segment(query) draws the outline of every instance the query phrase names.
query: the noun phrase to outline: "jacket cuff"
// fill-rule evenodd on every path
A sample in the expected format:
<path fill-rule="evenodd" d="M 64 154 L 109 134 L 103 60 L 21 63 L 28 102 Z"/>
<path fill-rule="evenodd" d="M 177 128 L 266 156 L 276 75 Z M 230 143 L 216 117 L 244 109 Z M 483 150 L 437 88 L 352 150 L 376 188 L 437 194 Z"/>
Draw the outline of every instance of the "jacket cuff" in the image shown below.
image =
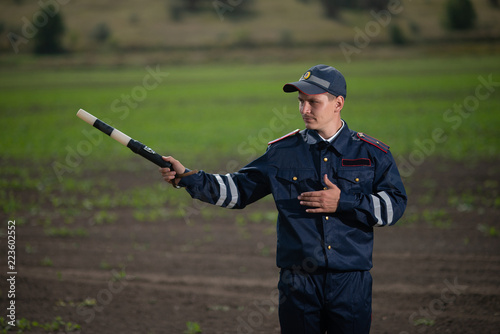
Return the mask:
<path fill-rule="evenodd" d="M 189 185 L 189 182 L 184 181 L 187 179 L 189 179 L 189 176 L 187 176 L 182 178 L 181 178 L 177 185 L 181 187 L 185 187 Z M 191 172 L 191 170 L 187 168 L 186 168 L 183 174 L 185 174 Z"/>
<path fill-rule="evenodd" d="M 337 210 L 337 212 L 345 211 L 349 211 L 353 210 L 356 206 L 358 201 L 358 196 L 355 194 L 350 194 L 345 192 L 341 192 Z"/>

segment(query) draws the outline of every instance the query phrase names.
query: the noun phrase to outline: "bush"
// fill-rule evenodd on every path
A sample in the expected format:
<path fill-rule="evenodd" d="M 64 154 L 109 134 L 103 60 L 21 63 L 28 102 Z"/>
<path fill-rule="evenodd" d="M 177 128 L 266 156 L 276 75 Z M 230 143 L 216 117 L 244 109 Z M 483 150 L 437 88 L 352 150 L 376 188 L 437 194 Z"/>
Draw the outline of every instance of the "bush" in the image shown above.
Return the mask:
<path fill-rule="evenodd" d="M 391 24 L 389 28 L 389 32 L 390 38 L 393 44 L 398 45 L 403 45 L 407 43 L 406 37 L 405 36 L 402 30 L 398 24 Z"/>
<path fill-rule="evenodd" d="M 101 43 L 106 41 L 111 35 L 111 30 L 107 24 L 102 22 L 98 24 L 97 24 L 92 31 L 91 35 L 94 40 Z"/>
<path fill-rule="evenodd" d="M 368 10 L 379 10 L 386 9 L 389 3 L 389 0 L 320 0 L 324 10 L 324 13 L 328 19 L 329 18 L 334 19 L 338 17 L 341 10 L 346 9 Z"/>
<path fill-rule="evenodd" d="M 476 13 L 472 3 L 470 0 L 448 0 L 445 5 L 446 13 L 446 19 L 448 27 L 453 30 L 462 30 L 469 29 L 473 27 L 476 19 Z"/>
<path fill-rule="evenodd" d="M 65 29 L 62 17 L 60 11 L 56 11 L 54 7 L 49 5 L 41 9 L 45 13 L 56 13 L 52 16 L 47 14 L 47 20 L 44 25 L 40 26 L 34 38 L 35 45 L 34 49 L 35 53 L 40 54 L 56 54 L 64 52 L 62 45 L 62 37 L 64 33 Z"/>

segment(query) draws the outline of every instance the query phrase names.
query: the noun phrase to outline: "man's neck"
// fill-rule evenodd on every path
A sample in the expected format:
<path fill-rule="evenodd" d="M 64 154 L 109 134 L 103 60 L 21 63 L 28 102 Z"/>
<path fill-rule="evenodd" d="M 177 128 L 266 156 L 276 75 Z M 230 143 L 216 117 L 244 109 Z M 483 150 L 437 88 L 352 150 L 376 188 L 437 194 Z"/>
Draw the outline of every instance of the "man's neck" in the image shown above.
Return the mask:
<path fill-rule="evenodd" d="M 327 141 L 329 141 L 331 142 L 338 134 L 343 127 L 344 125 L 343 119 L 342 121 L 341 119 L 333 125 L 329 131 L 317 131 L 321 138 L 322 138 Z"/>

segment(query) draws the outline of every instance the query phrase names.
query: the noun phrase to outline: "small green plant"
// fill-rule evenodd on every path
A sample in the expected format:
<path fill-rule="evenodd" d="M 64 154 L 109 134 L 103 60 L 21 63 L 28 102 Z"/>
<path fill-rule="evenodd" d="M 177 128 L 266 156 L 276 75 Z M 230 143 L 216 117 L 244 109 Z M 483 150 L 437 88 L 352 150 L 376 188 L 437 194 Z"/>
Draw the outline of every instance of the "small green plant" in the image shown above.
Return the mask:
<path fill-rule="evenodd" d="M 230 306 L 224 305 L 213 305 L 208 307 L 208 309 L 212 311 L 221 311 L 226 312 L 230 310 Z"/>
<path fill-rule="evenodd" d="M 86 299 L 82 301 L 79 305 L 88 307 L 92 307 L 96 305 L 97 305 L 97 300 L 93 298 L 86 298 Z"/>
<path fill-rule="evenodd" d="M 118 218 L 116 213 L 115 213 L 102 210 L 100 211 L 99 211 L 94 215 L 94 219 L 95 223 L 99 225 L 103 224 L 114 223 L 117 219 Z"/>
<path fill-rule="evenodd" d="M 184 334 L 193 334 L 202 333 L 202 331 L 200 325 L 196 322 L 187 322 L 186 325 L 187 329 L 184 332 Z"/>
<path fill-rule="evenodd" d="M 126 276 L 127 276 L 124 268 L 123 268 L 118 272 L 114 272 L 112 276 L 112 280 L 115 281 L 120 281 L 126 278 Z"/>
<path fill-rule="evenodd" d="M 447 212 L 443 209 L 437 209 L 433 210 L 429 209 L 427 209 L 422 212 L 422 216 L 425 221 L 429 224 L 435 227 L 445 229 L 450 227 L 452 222 Z"/>
<path fill-rule="evenodd" d="M 498 230 L 493 226 L 488 226 L 483 224 L 479 224 L 478 226 L 478 230 L 484 234 L 485 236 L 494 237 L 498 237 L 500 234 Z"/>
<path fill-rule="evenodd" d="M 42 259 L 41 264 L 43 266 L 49 267 L 53 266 L 53 262 L 52 259 L 51 259 L 47 256 Z"/>
<path fill-rule="evenodd" d="M 99 265 L 99 268 L 103 270 L 110 270 L 112 267 L 106 260 L 102 260 Z"/>
<path fill-rule="evenodd" d="M 66 322 L 58 315 L 52 322 L 42 323 L 35 321 L 31 321 L 25 318 L 21 318 L 16 320 L 15 327 L 13 327 L 2 317 L 0 317 L 0 333 L 7 333 L 14 329 L 16 333 L 24 333 L 39 328 L 47 332 L 66 332 L 66 333 L 80 330 L 81 326 L 77 324 L 70 322 Z"/>
<path fill-rule="evenodd" d="M 73 230 L 66 227 L 49 227 L 44 230 L 44 232 L 47 236 L 54 237 L 76 237 L 74 236 L 82 237 L 86 237 L 88 236 L 88 232 L 85 228 L 80 228 Z"/>
<path fill-rule="evenodd" d="M 2 190 L 0 193 L 0 199 L 1 207 L 2 211 L 6 214 L 10 214 L 19 211 L 22 207 L 22 203 L 15 198 L 11 191 L 7 192 Z"/>
<path fill-rule="evenodd" d="M 431 319 L 423 318 L 419 319 L 414 320 L 414 326 L 424 325 L 427 326 L 433 326 L 435 323 L 435 321 Z"/>
<path fill-rule="evenodd" d="M 25 252 L 28 254 L 32 254 L 37 252 L 37 249 L 30 244 L 31 243 L 26 243 L 25 248 Z"/>

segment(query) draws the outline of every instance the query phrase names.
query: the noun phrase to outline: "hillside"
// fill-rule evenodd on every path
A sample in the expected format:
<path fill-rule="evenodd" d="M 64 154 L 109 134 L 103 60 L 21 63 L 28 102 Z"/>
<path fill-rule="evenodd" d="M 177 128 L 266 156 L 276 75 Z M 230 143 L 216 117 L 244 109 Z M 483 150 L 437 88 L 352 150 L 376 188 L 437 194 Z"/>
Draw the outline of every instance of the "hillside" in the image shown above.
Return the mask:
<path fill-rule="evenodd" d="M 83 1 L 59 0 L 47 0 L 46 3 L 55 3 L 62 14 L 66 25 L 64 44 L 71 51 L 135 50 L 140 51 L 195 49 L 211 50 L 218 49 L 252 48 L 257 46 L 306 48 L 322 46 L 338 46 L 340 42 L 364 47 L 370 44 L 390 43 L 389 26 L 398 25 L 408 43 L 424 43 L 450 41 L 489 41 L 494 44 L 500 36 L 500 9 L 492 8 L 488 0 L 473 0 L 477 13 L 477 23 L 474 30 L 463 32 L 451 32 L 443 28 L 444 0 L 430 1 L 402 1 L 382 12 L 374 13 L 354 11 L 343 11 L 338 20 L 328 20 L 323 14 L 318 0 L 294 0 L 285 2 L 276 0 L 254 0 L 248 5 L 252 15 L 240 15 L 243 11 L 243 1 L 215 1 L 202 12 L 180 16 L 171 11 L 173 2 L 153 0 L 136 1 L 128 0 L 119 1 L 113 0 L 104 2 L 96 0 Z M 4 3 L 0 14 L 1 38 L 0 49 L 5 53 L 16 51 L 27 52 L 32 48 L 33 29 L 43 24 L 46 17 L 38 2 L 18 1 Z M 112 33 L 106 42 L 98 43 L 92 36 L 99 25 L 105 23 Z M 12 42 L 15 35 L 21 38 L 21 42 Z"/>

